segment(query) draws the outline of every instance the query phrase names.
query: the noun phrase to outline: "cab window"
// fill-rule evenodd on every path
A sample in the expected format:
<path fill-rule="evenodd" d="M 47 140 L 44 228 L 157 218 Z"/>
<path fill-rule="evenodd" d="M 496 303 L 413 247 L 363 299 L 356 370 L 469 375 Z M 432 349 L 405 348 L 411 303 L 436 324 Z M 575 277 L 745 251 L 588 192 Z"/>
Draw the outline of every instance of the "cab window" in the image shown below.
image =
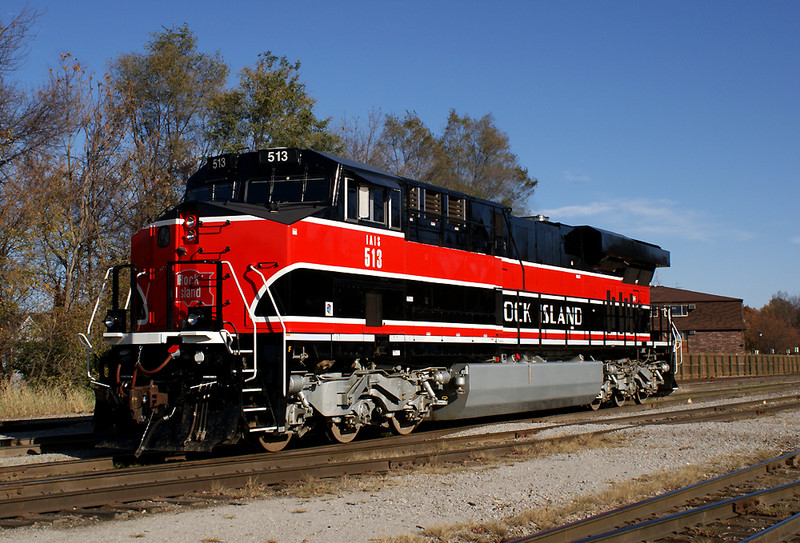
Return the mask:
<path fill-rule="evenodd" d="M 346 196 L 345 201 L 345 216 L 347 220 L 361 222 L 378 226 L 387 226 L 393 228 L 400 228 L 400 191 L 396 189 L 391 189 L 356 180 L 348 177 L 345 181 Z"/>

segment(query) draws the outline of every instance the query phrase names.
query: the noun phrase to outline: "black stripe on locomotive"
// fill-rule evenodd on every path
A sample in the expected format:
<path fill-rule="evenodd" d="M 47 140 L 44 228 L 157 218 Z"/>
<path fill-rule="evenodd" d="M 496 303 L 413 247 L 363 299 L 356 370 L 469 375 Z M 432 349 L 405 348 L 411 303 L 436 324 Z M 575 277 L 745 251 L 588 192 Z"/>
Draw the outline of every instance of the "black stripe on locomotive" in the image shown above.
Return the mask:
<path fill-rule="evenodd" d="M 563 345 L 536 345 L 537 353 L 564 356 L 572 352 L 590 356 L 614 348 L 642 345 L 634 340 L 625 341 L 597 339 L 587 342 L 581 333 L 581 342 L 570 341 L 569 331 L 612 333 L 649 333 L 650 308 L 609 295 L 602 303 L 527 294 L 511 294 L 498 289 L 392 277 L 381 277 L 327 270 L 299 268 L 282 275 L 271 287 L 281 316 L 321 318 L 325 313 L 326 304 L 333 303 L 332 324 L 335 319 L 366 319 L 366 327 L 380 327 L 395 321 L 423 326 L 427 323 L 445 323 L 467 328 L 485 326 L 526 329 L 538 329 L 540 340 L 547 331 L 567 331 Z M 476 343 L 465 337 L 463 342 L 390 342 L 387 336 L 375 338 L 384 348 L 357 342 L 307 341 L 296 345 L 313 345 L 314 354 L 320 359 L 350 359 L 363 358 L 379 362 L 401 359 L 406 363 L 424 364 L 438 358 L 449 357 L 465 360 L 485 360 L 500 354 L 500 347 L 492 342 Z M 256 307 L 255 314 L 261 317 L 276 316 L 271 302 L 265 295 Z M 508 352 L 518 352 L 534 346 L 505 345 Z"/>

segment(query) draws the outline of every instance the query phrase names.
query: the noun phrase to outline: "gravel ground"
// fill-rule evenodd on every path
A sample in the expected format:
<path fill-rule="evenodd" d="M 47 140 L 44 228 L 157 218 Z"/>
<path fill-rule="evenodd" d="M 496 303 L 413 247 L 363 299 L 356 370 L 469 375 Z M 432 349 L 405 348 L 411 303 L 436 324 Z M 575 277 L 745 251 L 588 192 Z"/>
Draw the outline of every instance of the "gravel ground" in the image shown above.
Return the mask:
<path fill-rule="evenodd" d="M 583 451 L 512 463 L 499 462 L 469 470 L 422 472 L 379 478 L 367 490 L 349 491 L 320 498 L 275 498 L 250 500 L 241 505 L 218 505 L 196 509 L 189 508 L 131 519 L 89 523 L 71 527 L 56 524 L 0 531 L 0 540 L 11 542 L 48 542 L 169 541 L 173 543 L 192 542 L 289 542 L 364 543 L 392 535 L 422 534 L 421 528 L 475 521 L 497 520 L 538 506 L 567 504 L 578 495 L 596 494 L 616 483 L 658 471 L 705 463 L 716 457 L 728 455 L 750 455 L 759 450 L 775 454 L 800 447 L 800 414 L 798 410 L 756 420 L 691 424 L 620 431 L 626 437 L 624 447 Z"/>

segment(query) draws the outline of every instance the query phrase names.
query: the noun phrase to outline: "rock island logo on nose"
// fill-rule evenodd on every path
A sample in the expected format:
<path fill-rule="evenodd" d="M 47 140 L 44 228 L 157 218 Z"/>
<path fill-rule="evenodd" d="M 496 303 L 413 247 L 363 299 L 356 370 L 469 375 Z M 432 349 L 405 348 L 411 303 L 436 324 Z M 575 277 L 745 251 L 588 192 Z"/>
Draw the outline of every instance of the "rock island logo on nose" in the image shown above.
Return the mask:
<path fill-rule="evenodd" d="M 189 306 L 203 305 L 210 306 L 214 305 L 215 297 L 211 284 L 212 273 L 202 273 L 197 270 L 189 269 L 176 273 L 176 300 Z"/>

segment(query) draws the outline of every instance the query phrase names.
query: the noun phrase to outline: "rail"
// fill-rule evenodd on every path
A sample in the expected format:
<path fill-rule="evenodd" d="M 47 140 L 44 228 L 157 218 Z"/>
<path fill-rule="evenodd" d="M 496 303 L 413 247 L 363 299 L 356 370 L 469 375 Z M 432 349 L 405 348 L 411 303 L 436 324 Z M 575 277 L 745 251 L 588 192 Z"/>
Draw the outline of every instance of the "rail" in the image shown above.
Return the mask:
<path fill-rule="evenodd" d="M 653 515 L 658 515 L 684 504 L 697 496 L 710 495 L 732 485 L 739 485 L 773 471 L 776 467 L 784 465 L 794 465 L 800 455 L 800 451 L 795 451 L 755 465 L 666 493 L 658 496 L 566 525 L 528 536 L 505 541 L 505 543 L 536 543 L 572 541 L 609 541 L 618 539 L 623 541 L 644 540 L 651 536 L 664 533 L 664 523 L 673 520 L 672 516 L 648 522 L 650 527 L 662 523 L 653 534 L 647 534 L 637 531 L 634 538 L 632 531 L 643 529 L 645 524 L 641 520 Z"/>

